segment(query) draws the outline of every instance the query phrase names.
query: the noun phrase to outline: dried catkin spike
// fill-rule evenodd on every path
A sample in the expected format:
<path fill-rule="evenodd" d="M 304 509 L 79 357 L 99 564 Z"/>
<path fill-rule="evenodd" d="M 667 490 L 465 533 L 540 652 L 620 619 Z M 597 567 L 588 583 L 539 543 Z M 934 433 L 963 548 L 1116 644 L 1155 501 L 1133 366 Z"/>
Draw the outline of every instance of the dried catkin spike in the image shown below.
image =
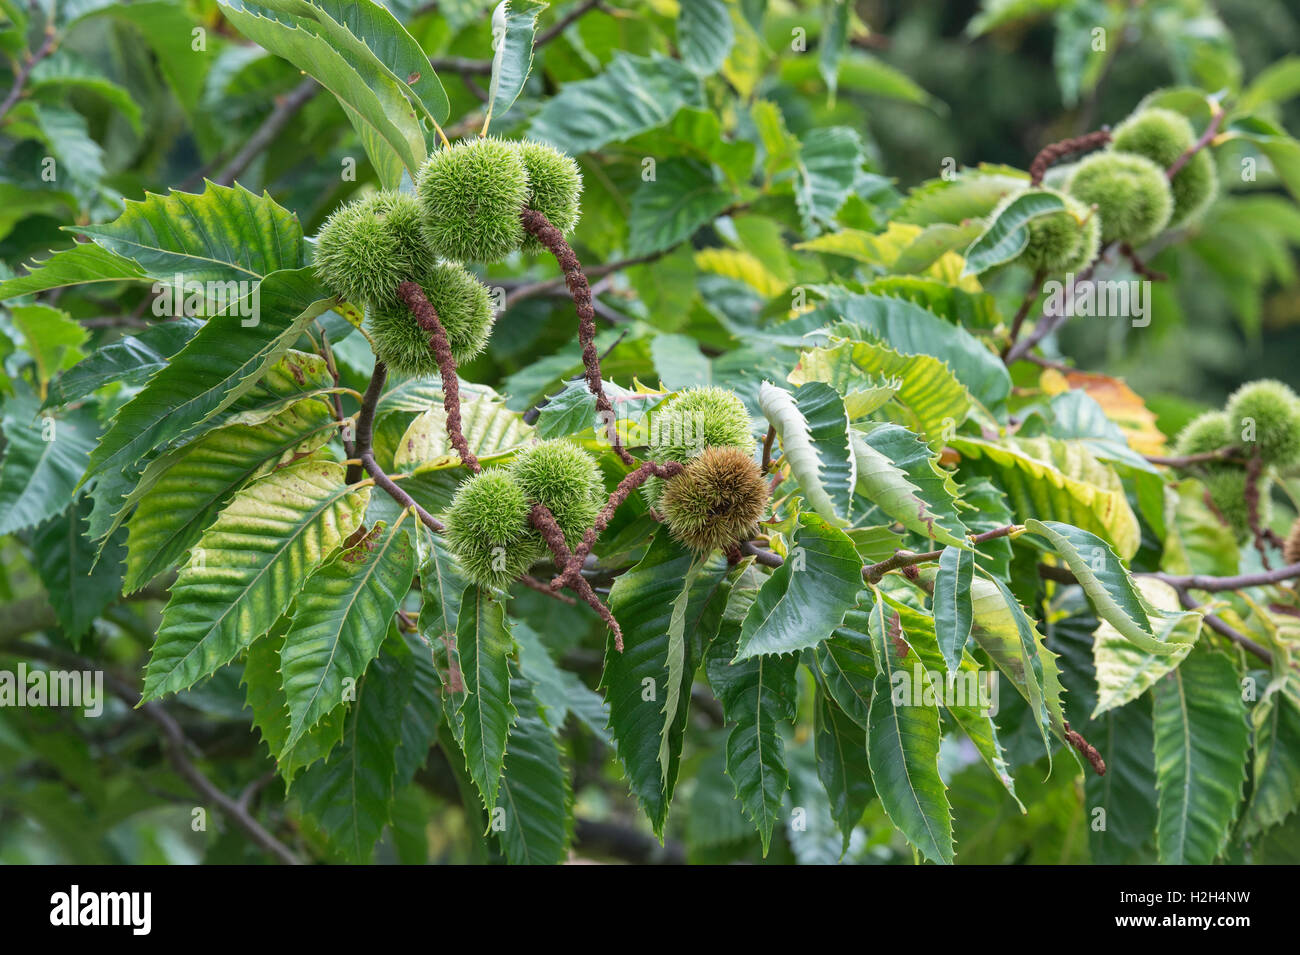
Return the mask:
<path fill-rule="evenodd" d="M 422 271 L 415 279 L 436 311 L 446 332 L 452 355 L 459 366 L 480 354 L 487 345 L 494 321 L 488 289 L 463 267 L 448 263 L 438 263 Z M 392 305 L 372 306 L 367 312 L 366 320 L 374 351 L 393 371 L 403 375 L 429 376 L 439 374 L 437 359 L 430 346 L 430 333 L 422 329 L 408 307 L 395 299 Z"/>

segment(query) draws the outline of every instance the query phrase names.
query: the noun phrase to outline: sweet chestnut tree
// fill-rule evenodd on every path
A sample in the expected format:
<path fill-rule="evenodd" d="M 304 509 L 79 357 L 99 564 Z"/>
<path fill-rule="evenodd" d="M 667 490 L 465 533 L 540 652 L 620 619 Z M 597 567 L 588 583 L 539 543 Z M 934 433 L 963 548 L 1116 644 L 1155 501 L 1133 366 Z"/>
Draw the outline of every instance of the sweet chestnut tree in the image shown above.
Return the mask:
<path fill-rule="evenodd" d="M 0 816 L 24 821 L 0 837 L 0 859 L 117 858 L 137 839 L 140 858 L 560 862 L 572 856 L 717 861 L 1259 861 L 1300 851 L 1300 602 L 1299 397 L 1279 379 L 1236 381 L 1231 396 L 1158 418 L 1120 379 L 1075 368 L 1060 346 L 1080 326 L 1156 335 L 1179 305 L 1213 286 L 1189 255 L 1227 270 L 1269 228 L 1273 263 L 1297 242 L 1300 147 L 1277 121 L 1300 82 L 1294 58 L 1248 77 L 1206 54 L 1173 64 L 1177 82 L 1130 98 L 1107 126 L 1091 119 L 1112 50 L 1094 34 L 1141 37 L 1168 3 L 1123 5 L 1131 22 L 1092 24 L 1086 3 L 1056 13 L 1059 77 L 1078 129 L 1054 126 L 1010 166 L 967 155 L 901 186 L 869 137 L 868 102 L 942 116 L 943 105 L 878 52 L 853 3 L 505 1 L 494 7 L 318 0 L 220 0 L 195 4 L 0 4 L 11 88 L 0 109 L 5 384 L 0 499 L 6 602 L 0 654 L 38 673 L 101 671 L 110 701 L 97 719 L 13 703 L 33 682 L 0 682 Z M 986 3 L 963 42 L 1012 26 L 1035 5 Z M 128 77 L 105 51 L 105 37 L 143 37 L 151 52 Z M 1242 271 L 1226 293 L 1243 308 L 1274 274 Z"/>

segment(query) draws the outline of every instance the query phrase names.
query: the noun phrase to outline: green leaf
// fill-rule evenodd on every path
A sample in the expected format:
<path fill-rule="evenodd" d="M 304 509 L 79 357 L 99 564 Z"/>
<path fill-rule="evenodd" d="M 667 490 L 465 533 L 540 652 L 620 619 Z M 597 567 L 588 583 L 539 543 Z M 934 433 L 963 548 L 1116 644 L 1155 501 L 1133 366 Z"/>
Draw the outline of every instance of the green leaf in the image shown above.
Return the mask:
<path fill-rule="evenodd" d="M 162 368 L 196 333 L 203 324 L 199 319 L 187 319 L 166 322 L 149 328 L 135 336 L 126 336 L 96 351 L 75 365 L 56 376 L 50 385 L 43 409 L 63 406 L 86 397 L 103 386 L 118 382 L 128 386 L 140 385 Z"/>
<path fill-rule="evenodd" d="M 348 713 L 341 743 L 326 762 L 312 766 L 300 777 L 295 789 L 306 814 L 317 821 L 328 835 L 330 843 L 354 863 L 366 860 L 391 816 L 397 769 L 397 752 L 401 742 L 404 709 L 411 694 L 413 671 L 410 652 L 394 629 L 390 629 L 380 656 L 373 662 L 357 689 L 357 699 Z"/>
<path fill-rule="evenodd" d="M 136 262 L 147 276 L 171 284 L 180 274 L 186 282 L 256 281 L 277 271 L 298 268 L 304 263 L 304 246 L 301 227 L 295 214 L 288 212 L 265 193 L 260 197 L 238 185 L 228 187 L 209 182 L 201 194 L 172 191 L 166 196 L 147 194 L 145 200 L 126 200 L 123 213 L 110 224 L 71 227 L 88 236 L 105 250 Z M 240 298 L 241 294 L 230 294 L 230 299 Z"/>
<path fill-rule="evenodd" d="M 461 598 L 468 583 L 454 557 L 443 542 L 441 536 L 431 532 L 422 528 L 417 534 L 417 545 L 419 557 L 419 574 L 422 602 L 419 620 L 420 631 L 431 640 L 452 640 L 456 633 Z"/>
<path fill-rule="evenodd" d="M 535 430 L 523 421 L 522 416 L 510 411 L 495 395 L 481 394 L 463 398 L 461 406 L 463 434 L 472 452 L 486 463 L 531 442 Z M 393 466 L 403 472 L 423 472 L 461 467 L 460 460 L 448 437 L 446 410 L 439 404 L 425 411 L 413 420 L 399 443 Z"/>
<path fill-rule="evenodd" d="M 931 441 L 938 440 L 965 421 L 973 402 L 970 393 L 942 360 L 926 354 L 905 355 L 886 345 L 863 341 L 838 341 L 829 346 L 807 350 L 801 353 L 799 363 L 788 379 L 792 384 L 810 380 L 835 380 L 856 373 L 902 382 L 896 397 L 917 429 Z"/>
<path fill-rule="evenodd" d="M 1108 621 L 1102 621 L 1093 635 L 1093 654 L 1097 687 L 1097 697 L 1093 718 L 1138 698 L 1160 678 L 1180 664 L 1190 652 L 1199 632 L 1201 617 L 1198 613 L 1178 614 L 1180 605 L 1176 590 L 1155 578 L 1142 577 L 1134 580 L 1139 600 L 1144 604 L 1175 616 L 1167 637 L 1172 652 L 1151 653 L 1134 645 Z"/>
<path fill-rule="evenodd" d="M 1233 112 L 1248 114 L 1269 103 L 1282 103 L 1300 94 L 1300 56 L 1291 55 L 1283 58 L 1269 65 L 1259 72 L 1254 79 L 1238 98 Z"/>
<path fill-rule="evenodd" d="M 1013 22 L 1025 20 L 1068 6 L 1070 0 L 983 0 L 980 12 L 967 23 L 966 32 L 968 36 L 976 37 Z"/>
<path fill-rule="evenodd" d="M 868 631 L 869 627 L 868 613 L 856 607 L 846 613 L 843 624 L 835 629 L 830 638 L 817 645 L 814 651 L 816 672 L 820 674 L 830 696 L 847 715 L 864 730 L 868 727 L 870 702 L 877 669 Z"/>
<path fill-rule="evenodd" d="M 110 251 L 92 243 L 85 243 L 54 252 L 44 261 L 30 263 L 28 274 L 0 281 L 0 300 L 72 285 L 146 280 L 146 274 L 134 260 Z"/>
<path fill-rule="evenodd" d="M 602 145 L 662 126 L 682 107 L 705 108 L 700 79 L 680 62 L 657 54 L 647 59 L 617 50 L 603 72 L 592 79 L 565 83 L 558 93 L 544 104 L 532 120 L 528 136 L 550 143 L 572 155 L 597 149 Z"/>
<path fill-rule="evenodd" d="M 333 462 L 310 458 L 275 471 L 236 494 L 211 527 L 206 530 L 172 589 L 145 674 L 144 701 L 185 689 L 232 660 L 244 648 L 266 632 L 286 610 L 312 570 L 321 563 L 360 525 L 371 488 L 353 489 L 344 484 L 344 467 Z"/>
<path fill-rule="evenodd" d="M 670 690 L 670 640 L 668 634 L 673 602 L 679 595 L 693 560 L 690 552 L 660 532 L 638 564 L 615 580 L 608 602 L 624 633 L 624 651 L 618 653 L 611 638 L 606 650 L 602 685 L 610 712 L 609 725 L 630 786 L 657 834 L 662 834 L 677 777 L 689 706 L 690 688 L 702 649 L 716 634 L 728 592 L 725 559 L 713 556 L 696 578 L 687 601 L 684 631 L 685 662 L 677 668 L 682 675 L 674 722 L 668 729 L 669 771 L 666 778 L 660 761 L 664 728 L 664 703 Z"/>
<path fill-rule="evenodd" d="M 471 584 L 462 595 L 456 633 L 456 648 L 465 692 L 458 698 L 456 707 L 461 726 L 462 743 L 469 773 L 489 813 L 496 806 L 507 739 L 518 713 L 510 695 L 510 659 L 514 646 L 502 603 L 483 587 Z"/>
<path fill-rule="evenodd" d="M 678 44 L 683 63 L 699 76 L 706 77 L 719 72 L 735 41 L 734 31 L 728 6 L 723 0 L 682 0 L 677 25 Z"/>
<path fill-rule="evenodd" d="M 843 337 L 878 341 L 903 354 L 927 354 L 943 360 L 952 373 L 974 398 L 991 410 L 996 410 L 1004 404 L 1011 391 L 1010 375 L 1001 359 L 981 341 L 962 328 L 913 303 L 889 296 L 837 293 L 815 310 L 818 315 L 825 315 L 828 321 L 841 320 L 836 332 Z M 845 326 L 854 328 L 853 335 L 843 334 Z"/>
<path fill-rule="evenodd" d="M 536 0 L 502 0 L 494 10 L 492 20 L 494 54 L 486 108 L 485 129 L 492 117 L 506 113 L 521 93 L 532 67 L 535 29 L 537 17 L 550 4 Z"/>
<path fill-rule="evenodd" d="M 400 519 L 387 527 L 381 522 L 353 546 L 318 568 L 306 581 L 295 602 L 292 625 L 286 635 L 281 656 L 281 667 L 291 723 L 284 749 L 293 747 L 307 730 L 344 700 L 379 651 L 383 634 L 410 587 L 415 571 L 414 553 Z"/>
<path fill-rule="evenodd" d="M 246 651 L 241 682 L 245 689 L 245 706 L 252 711 L 252 722 L 276 763 L 276 769 L 288 788 L 301 770 L 327 757 L 342 740 L 348 707 L 342 704 L 320 721 L 312 731 L 304 735 L 284 758 L 276 758 L 283 748 L 288 731 L 289 717 L 280 669 L 280 654 L 288 621 L 282 617 L 271 633 L 253 643 Z"/>
<path fill-rule="evenodd" d="M 840 64 L 848 49 L 848 37 L 852 13 L 851 4 L 845 0 L 822 0 L 822 33 L 819 39 L 818 50 L 818 69 L 828 88 L 829 100 L 833 104 L 836 97 Z"/>
<path fill-rule="evenodd" d="M 819 777 L 830 801 L 831 814 L 843 836 L 842 851 L 847 851 L 852 833 L 875 794 L 867 752 L 866 731 L 851 718 L 826 693 L 818 692 L 814 714 L 814 736 Z"/>
<path fill-rule="evenodd" d="M 218 428 L 150 463 L 124 507 L 130 507 L 136 498 L 139 502 L 128 523 L 128 555 L 124 591 L 130 594 L 178 562 L 238 489 L 260 472 L 289 458 L 316 450 L 334 434 L 336 426 L 331 409 L 319 400 L 304 399 L 264 422 L 247 424 L 237 421 Z"/>
<path fill-rule="evenodd" d="M 701 227 L 723 212 L 731 203 L 733 198 L 712 166 L 692 158 L 673 157 L 658 163 L 654 178 L 641 183 L 632 196 L 628 217 L 629 253 L 634 256 L 643 256 L 668 249 L 688 239 Z"/>
<path fill-rule="evenodd" d="M 38 413 L 39 401 L 24 386 L 5 401 L 0 425 L 6 444 L 3 460 L 0 464 L 0 535 L 32 527 L 60 513 L 73 498 L 79 473 L 85 469 L 99 425 L 90 411 L 83 408 L 58 417 Z"/>
<path fill-rule="evenodd" d="M 852 542 L 845 534 L 816 515 L 805 513 L 800 515 L 789 557 L 766 581 L 746 615 L 740 634 L 735 658 L 736 662 L 767 654 L 784 654 L 815 646 L 828 638 L 843 621 L 848 610 L 855 606 L 858 592 L 862 585 L 862 565 Z"/>
<path fill-rule="evenodd" d="M 1111 466 L 1101 462 L 1080 442 L 1048 438 L 1004 438 L 999 443 L 955 434 L 947 442 L 965 458 L 964 467 L 992 472 L 1005 493 L 1018 521 L 1033 519 L 1060 521 L 1104 537 L 1122 558 L 1130 559 L 1137 551 L 1140 540 L 1138 521 L 1126 497 L 1121 481 Z M 983 457 L 988 463 L 982 467 L 976 462 Z"/>
<path fill-rule="evenodd" d="M 928 269 L 948 253 L 966 249 L 982 230 L 982 225 L 977 222 L 958 225 L 947 223 L 936 223 L 925 227 L 921 234 L 905 248 L 894 262 L 892 271 L 905 275 L 921 273 Z"/>
<path fill-rule="evenodd" d="M 1253 836 L 1281 823 L 1300 806 L 1300 682 L 1292 672 L 1270 686 L 1264 698 L 1256 704 L 1251 714 L 1254 733 L 1254 755 L 1252 768 L 1253 792 L 1244 818 L 1243 835 Z"/>
<path fill-rule="evenodd" d="M 858 465 L 857 490 L 887 515 L 927 539 L 961 549 L 969 549 L 971 545 L 966 541 L 967 529 L 958 514 L 956 503 L 956 488 L 950 475 L 937 466 L 937 456 L 912 432 L 898 425 L 880 425 L 865 433 L 853 432 L 851 436 L 854 454 Z"/>
<path fill-rule="evenodd" d="M 759 656 L 733 664 L 740 629 L 761 588 L 763 577 L 751 563 L 732 588 L 719 637 L 711 647 L 705 664 L 709 682 L 721 703 L 726 721 L 732 725 L 726 745 L 726 771 L 733 781 L 745 812 L 758 829 L 766 857 L 789 778 L 779 724 L 793 725 L 796 711 L 798 657 Z"/>
<path fill-rule="evenodd" d="M 1007 195 L 1024 190 L 1029 184 L 1028 174 L 1007 166 L 982 166 L 972 169 L 963 169 L 954 177 L 929 180 L 914 188 L 894 212 L 894 222 L 925 226 L 936 223 L 960 224 L 968 220 L 985 218 Z"/>
<path fill-rule="evenodd" d="M 613 741 L 607 730 L 609 718 L 608 708 L 600 695 L 589 689 L 577 674 L 561 669 L 554 661 L 537 633 L 525 623 L 516 621 L 514 625 L 513 635 L 519 648 L 520 672 L 531 684 L 543 717 L 556 733 L 560 731 L 571 713 L 587 729 L 606 745 L 612 747 Z"/>
<path fill-rule="evenodd" d="M 777 431 L 785 459 L 798 483 L 809 506 L 828 522 L 838 526 L 847 526 L 852 505 L 852 494 L 857 478 L 856 459 L 849 446 L 848 417 L 843 401 L 833 388 L 819 380 L 802 385 L 792 394 L 765 381 L 760 386 L 758 399 L 764 415 Z"/>
<path fill-rule="evenodd" d="M 88 337 L 88 331 L 61 310 L 42 304 L 30 305 L 12 305 L 9 310 L 14 325 L 21 334 L 26 351 L 34 361 L 36 381 L 39 388 L 45 391 L 51 378 L 58 372 L 76 363 L 81 355 L 80 347 Z"/>
<path fill-rule="evenodd" d="M 499 802 L 503 812 L 500 840 L 507 859 L 513 865 L 557 865 L 565 860 L 572 837 L 572 794 L 560 744 L 542 715 L 532 688 L 526 680 L 516 679 L 511 683 L 511 697 L 518 709 L 518 718 L 509 737 L 500 784 Z"/>
<path fill-rule="evenodd" d="M 97 567 L 95 561 L 97 549 L 85 536 L 85 523 L 93 503 L 89 497 L 83 496 L 69 504 L 64 512 L 39 526 L 33 534 L 32 547 L 37 571 L 65 635 L 76 647 L 91 628 L 92 623 L 120 593 L 123 550 L 120 540 L 113 540 L 105 559 Z"/>
<path fill-rule="evenodd" d="M 363 0 L 258 0 L 240 5 L 251 10 L 257 7 L 288 14 L 298 26 L 318 34 L 346 57 L 353 69 L 371 79 L 377 91 L 384 84 L 376 77 L 385 73 L 427 118 L 443 123 L 451 113 L 448 98 L 423 49 L 385 4 Z M 386 93 L 380 93 L 387 103 Z"/>
<path fill-rule="evenodd" d="M 1061 704 L 1059 674 L 1055 655 L 1048 650 L 1035 624 L 1006 585 L 981 569 L 972 577 L 972 637 L 1028 703 L 1044 745 L 1050 756 L 1051 748 L 1046 734 L 1049 728 L 1060 738 L 1064 738 L 1064 716 Z"/>
<path fill-rule="evenodd" d="M 1083 589 L 1097 614 L 1127 640 L 1145 653 L 1161 656 L 1173 655 L 1196 638 L 1198 625 L 1184 625 L 1190 618 L 1199 624 L 1200 614 L 1194 611 L 1173 611 L 1157 609 L 1146 604 L 1137 591 L 1133 579 L 1108 544 L 1093 534 L 1070 525 L 1030 519 L 1025 525 L 1028 532 L 1045 538 L 1065 561 Z"/>
<path fill-rule="evenodd" d="M 964 646 L 969 638 L 973 622 L 971 587 L 974 568 L 973 551 L 949 546 L 943 550 L 934 584 L 934 619 L 938 645 L 950 674 L 959 671 Z"/>
<path fill-rule="evenodd" d="M 236 315 L 210 319 L 192 340 L 127 404 L 120 409 L 91 457 L 87 477 L 111 469 L 121 469 L 169 441 L 218 414 L 255 386 L 260 376 L 285 353 L 310 322 L 328 310 L 333 303 L 316 284 L 310 269 L 274 273 L 259 284 L 260 312 L 256 325 L 246 326 Z"/>
<path fill-rule="evenodd" d="M 883 601 L 876 601 L 869 616 L 870 635 L 878 670 L 874 681 L 867 736 L 867 749 L 873 784 L 887 817 L 926 858 L 939 864 L 951 864 L 954 859 L 951 810 L 938 767 L 940 740 L 938 709 L 922 699 L 896 700 L 893 684 L 898 673 L 906 674 L 901 658 L 907 649 L 906 637 L 895 615 L 887 624 Z"/>
<path fill-rule="evenodd" d="M 996 706 L 996 684 L 988 679 L 990 673 L 968 652 L 962 651 L 959 666 L 949 669 L 939 645 L 935 617 L 904 602 L 913 592 L 910 584 L 900 584 L 893 593 L 882 592 L 881 597 L 886 603 L 886 614 L 897 612 L 909 646 L 924 669 L 923 677 L 936 694 L 936 700 L 962 729 L 985 763 L 1023 813 L 1025 809 L 1018 796 L 993 717 Z M 917 660 L 913 660 L 911 686 L 916 688 Z"/>
<path fill-rule="evenodd" d="M 1250 734 L 1236 669 L 1226 655 L 1210 651 L 1195 652 L 1153 687 L 1154 745 L 1158 799 L 1157 846 L 1161 864 L 1209 865 L 1224 849 L 1241 799 Z"/>
<path fill-rule="evenodd" d="M 285 59 L 308 74 L 336 96 L 345 109 L 386 189 L 399 187 L 403 169 L 413 179 L 427 154 L 428 138 L 409 97 L 409 86 L 364 41 L 319 8 L 306 3 L 289 4 L 301 12 L 290 24 L 279 19 L 269 9 L 270 3 L 259 4 L 237 0 L 218 0 L 224 17 L 239 31 L 265 49 Z M 402 43 L 402 66 L 416 72 L 416 61 L 410 60 L 410 48 Z M 433 72 L 421 54 L 417 75 Z M 310 20 L 302 18 L 301 10 L 314 11 Z M 396 27 L 388 36 L 399 40 Z"/>
<path fill-rule="evenodd" d="M 995 266 L 1011 261 L 1023 252 L 1029 241 L 1028 222 L 1047 214 L 1065 210 L 1065 202 L 1060 196 L 1049 192 L 1031 190 L 1013 199 L 969 246 L 964 255 L 966 262 L 962 275 L 977 275 Z"/>
<path fill-rule="evenodd" d="M 94 94 L 122 113 L 138 134 L 141 128 L 141 108 L 133 99 L 129 91 L 100 73 L 90 62 L 64 49 L 58 49 L 50 56 L 36 63 L 29 76 L 28 92 L 35 95 L 48 91 L 67 98 L 73 90 Z"/>
<path fill-rule="evenodd" d="M 395 790 L 399 792 L 411 782 L 416 772 L 427 763 L 431 747 L 436 743 L 440 727 L 444 725 L 444 714 L 441 699 L 441 681 L 431 648 L 419 634 L 403 633 L 406 646 L 411 652 L 413 670 L 411 692 L 403 712 L 401 734 L 396 756 Z M 318 727 L 329 720 L 328 715 Z"/>
<path fill-rule="evenodd" d="M 31 103 L 29 107 L 40 138 L 58 161 L 58 170 L 71 180 L 71 191 L 81 198 L 83 205 L 88 205 L 93 196 L 98 195 L 104 174 L 104 150 L 97 141 L 90 136 L 86 119 L 78 112 L 69 107 L 45 103 Z"/>
<path fill-rule="evenodd" d="M 824 228 L 833 228 L 835 215 L 851 193 L 864 160 L 864 147 L 859 133 L 851 127 L 834 126 L 813 129 L 805 137 L 798 155 L 795 182 L 795 197 L 806 235 L 816 235 Z"/>

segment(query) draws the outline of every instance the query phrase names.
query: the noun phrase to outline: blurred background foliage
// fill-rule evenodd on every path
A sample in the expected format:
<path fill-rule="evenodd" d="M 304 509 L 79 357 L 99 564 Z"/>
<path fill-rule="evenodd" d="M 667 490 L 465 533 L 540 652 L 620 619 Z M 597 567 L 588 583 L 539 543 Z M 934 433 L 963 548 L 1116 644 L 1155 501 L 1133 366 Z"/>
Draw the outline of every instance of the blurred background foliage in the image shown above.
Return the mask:
<path fill-rule="evenodd" d="M 1023 169 L 1046 143 L 1120 120 L 1152 89 L 1176 84 L 1234 91 L 1300 47 L 1300 7 L 1277 0 L 1009 0 L 853 3 L 850 16 L 816 0 L 739 0 L 731 6 L 735 42 L 685 131 L 669 126 L 579 149 L 586 182 L 584 215 L 573 242 L 586 266 L 652 256 L 597 282 L 607 377 L 683 386 L 760 360 L 728 343 L 762 305 L 763 275 L 814 284 L 837 267 L 826 257 L 790 249 L 782 234 L 803 232 L 789 182 L 760 190 L 719 183 L 721 217 L 684 246 L 646 241 L 637 195 L 645 156 L 659 156 L 659 175 L 687 174 L 701 150 L 723 168 L 737 142 L 722 142 L 721 128 L 774 148 L 753 126 L 755 102 L 775 103 L 790 134 L 810 147 L 832 126 L 854 131 L 867 158 L 837 223 L 875 232 L 908 189 L 955 166 L 1003 163 Z M 286 62 L 251 45 L 232 29 L 212 0 L 33 0 L 57 24 L 58 48 L 31 70 L 23 95 L 0 110 L 0 276 L 72 244 L 64 225 L 112 220 L 126 198 L 171 187 L 199 191 L 205 178 L 268 191 L 313 233 L 338 202 L 378 182 L 341 107 Z M 1246 147 L 1230 144 L 1215 153 L 1225 194 L 1187 238 L 1149 259 L 1176 280 L 1157 289 L 1156 320 L 1146 329 L 1106 320 L 1072 322 L 1051 346 L 1081 368 L 1126 378 L 1172 435 L 1198 408 L 1217 407 L 1240 381 L 1269 376 L 1300 385 L 1293 358 L 1300 346 L 1300 216 L 1264 162 L 1256 182 L 1241 181 Z M 186 783 L 168 764 L 156 730 L 118 703 L 93 726 L 63 709 L 0 714 L 0 861 L 227 862 L 265 858 L 230 826 L 194 835 Z M 719 766 L 720 718 L 688 752 L 678 816 L 663 849 L 646 832 L 619 827 L 629 797 L 595 730 L 572 739 L 579 854 L 629 860 L 757 861 L 759 847 Z M 1077 781 L 1033 761 L 1016 774 L 1029 815 L 1021 816 L 988 772 L 946 749 L 962 862 L 1088 861 Z M 523 96 L 492 132 L 520 136 L 555 100 L 622 57 L 680 53 L 676 0 L 571 0 L 548 9 L 541 26 L 564 26 L 540 50 Z M 521 411 L 578 369 L 571 305 L 554 279 L 553 264 L 516 257 L 484 278 L 506 289 L 509 303 L 488 353 L 464 369 L 465 378 L 499 387 Z M 451 103 L 450 136 L 477 131 L 491 37 L 489 0 L 387 0 L 435 62 Z M 214 781 L 255 808 L 280 792 L 243 708 L 237 673 L 228 670 L 182 697 L 186 731 L 213 767 Z M 389 861 L 477 861 L 477 842 L 436 757 L 400 797 L 377 858 Z M 108 283 L 49 298 L 81 326 L 42 354 L 52 370 L 67 368 L 92 348 L 149 323 L 147 287 Z M 550 653 L 594 684 L 600 668 L 591 616 L 524 591 L 515 619 L 546 619 Z M 15 634 L 53 625 L 26 548 L 4 537 L 0 647 Z M 158 607 L 141 603 L 108 607 L 95 623 L 105 660 L 135 667 L 158 625 Z M 0 0 L 0 97 L 44 39 L 26 0 Z M 840 842 L 828 816 L 812 809 L 804 827 L 779 833 L 770 861 L 836 861 Z M 848 861 L 911 862 L 913 857 L 874 803 L 848 850 Z M 809 738 L 790 746 L 792 806 L 815 805 L 816 767 Z M 23 374 L 22 329 L 8 312 L 0 317 L 0 357 L 10 378 Z M 1027 275 L 1009 268 L 992 288 L 1005 316 L 1015 311 Z M 737 278 L 734 259 L 696 255 L 702 249 L 743 250 L 758 270 Z M 362 388 L 369 368 L 338 349 L 344 382 Z M 1278 119 L 1300 129 L 1300 98 L 1279 97 Z M 328 859 L 332 850 L 295 814 L 296 834 Z M 69 174 L 54 184 L 42 178 L 42 158 L 52 154 Z M 1091 28 L 1106 26 L 1107 50 L 1089 50 Z M 805 32 L 807 53 L 790 48 L 799 30 Z"/>

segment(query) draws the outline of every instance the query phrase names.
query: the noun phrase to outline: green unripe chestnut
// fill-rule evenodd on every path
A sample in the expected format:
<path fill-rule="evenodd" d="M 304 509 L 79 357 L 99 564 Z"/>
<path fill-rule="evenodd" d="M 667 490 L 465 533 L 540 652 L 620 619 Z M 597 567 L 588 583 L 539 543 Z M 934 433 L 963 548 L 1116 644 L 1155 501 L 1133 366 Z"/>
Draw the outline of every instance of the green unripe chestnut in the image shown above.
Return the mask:
<path fill-rule="evenodd" d="M 341 299 L 364 308 L 394 298 L 397 285 L 424 272 L 436 260 L 422 233 L 420 205 L 413 195 L 396 192 L 378 192 L 339 207 L 324 223 L 317 237 L 314 258 L 315 271 L 322 284 Z"/>
<path fill-rule="evenodd" d="M 446 333 L 453 357 L 459 366 L 482 352 L 488 342 L 495 317 L 492 311 L 488 289 L 463 267 L 448 263 L 437 263 L 427 268 L 416 280 L 437 313 Z M 395 373 L 405 376 L 426 376 L 438 374 L 439 368 L 430 344 L 431 333 L 421 328 L 407 306 L 394 300 L 367 309 L 366 326 L 375 354 Z"/>
<path fill-rule="evenodd" d="M 1116 128 L 1112 140 L 1112 147 L 1115 151 L 1140 155 L 1149 159 L 1163 170 L 1169 169 L 1195 142 L 1197 137 L 1189 120 L 1180 114 L 1164 108 L 1149 108 L 1133 115 Z M 1212 158 L 1207 150 L 1201 149 L 1175 174 L 1171 182 L 1173 208 L 1166 228 L 1175 228 L 1198 217 L 1209 205 L 1217 192 L 1217 177 Z"/>
<path fill-rule="evenodd" d="M 1168 222 L 1173 206 L 1171 191 L 1163 169 L 1147 158 L 1134 154 L 1115 152 L 1094 153 L 1079 163 L 1068 183 L 1067 191 L 1082 203 L 1096 207 L 1099 214 L 1103 242 L 1117 241 L 1138 245 L 1152 238 L 1163 230 Z"/>
<path fill-rule="evenodd" d="M 431 153 L 419 172 L 416 189 L 422 217 L 423 232 L 429 246 L 442 258 L 461 263 L 488 263 L 500 261 L 520 247 L 525 235 L 519 216 L 529 197 L 529 179 L 523 156 L 516 144 L 491 137 L 460 141 Z"/>

